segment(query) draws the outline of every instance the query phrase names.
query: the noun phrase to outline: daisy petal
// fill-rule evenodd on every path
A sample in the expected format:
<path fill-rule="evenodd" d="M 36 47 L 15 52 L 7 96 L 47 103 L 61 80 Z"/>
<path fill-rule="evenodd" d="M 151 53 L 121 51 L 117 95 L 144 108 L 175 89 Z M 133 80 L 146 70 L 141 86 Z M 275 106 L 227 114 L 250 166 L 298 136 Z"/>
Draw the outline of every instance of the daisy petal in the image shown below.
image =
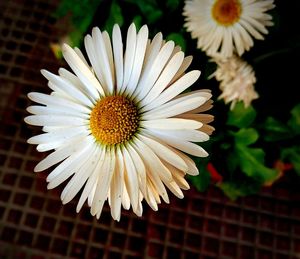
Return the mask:
<path fill-rule="evenodd" d="M 114 25 L 113 29 L 112 40 L 113 46 L 113 50 L 115 65 L 116 76 L 117 92 L 118 94 L 121 89 L 123 81 L 123 45 L 120 28 L 118 25 Z"/>
<path fill-rule="evenodd" d="M 123 192 L 124 172 L 124 164 L 122 155 L 119 149 L 116 153 L 116 166 L 115 171 L 112 177 L 110 190 L 111 208 L 111 214 L 114 219 L 118 221 L 120 220 L 121 210 L 122 196 Z"/>
<path fill-rule="evenodd" d="M 111 181 L 112 176 L 115 169 L 115 155 L 114 151 L 110 150 L 107 150 L 101 170 L 98 174 L 97 181 L 97 185 L 94 198 L 92 202 L 91 211 L 91 215 L 97 215 L 98 219 L 100 215 L 105 201 L 106 201 Z"/>
<path fill-rule="evenodd" d="M 66 44 L 64 44 L 62 49 L 64 58 L 77 76 L 86 87 L 91 95 L 92 95 L 94 99 L 98 99 L 99 95 L 97 91 L 98 90 L 100 94 L 104 96 L 104 92 L 103 89 L 91 71 L 77 55 L 75 51 L 69 46 Z"/>
<path fill-rule="evenodd" d="M 188 168 L 186 164 L 183 159 L 171 150 L 165 145 L 161 143 L 156 140 L 150 138 L 146 136 L 140 135 L 139 137 L 141 140 L 142 141 L 154 151 L 158 157 L 173 165 L 175 167 L 183 171 L 187 171 Z"/>

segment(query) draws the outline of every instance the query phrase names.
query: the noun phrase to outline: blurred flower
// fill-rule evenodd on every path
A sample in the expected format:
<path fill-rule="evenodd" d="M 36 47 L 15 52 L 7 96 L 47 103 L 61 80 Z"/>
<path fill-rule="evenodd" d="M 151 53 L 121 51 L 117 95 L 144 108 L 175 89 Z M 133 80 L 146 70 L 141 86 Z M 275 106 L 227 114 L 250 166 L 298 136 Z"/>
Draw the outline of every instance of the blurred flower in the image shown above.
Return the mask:
<path fill-rule="evenodd" d="M 145 25 L 137 32 L 133 23 L 127 31 L 126 49 L 124 54 L 120 28 L 115 24 L 112 35 L 112 43 L 106 31 L 102 32 L 97 28 L 92 29 L 92 35 L 87 35 L 84 40 L 85 48 L 92 68 L 78 48 L 73 49 L 65 44 L 62 49 L 64 57 L 74 74 L 60 67 L 58 76 L 42 69 L 42 74 L 49 80 L 48 85 L 52 91 L 50 95 L 34 92 L 27 94 L 31 100 L 40 104 L 28 107 L 28 111 L 33 114 L 25 118 L 25 122 L 31 125 L 42 126 L 45 133 L 28 139 L 28 143 L 38 145 L 37 150 L 41 152 L 55 150 L 34 168 L 37 173 L 60 163 L 47 177 L 49 190 L 69 179 L 61 195 L 62 203 L 68 203 L 82 189 L 76 212 L 81 209 L 86 199 L 91 209 L 91 214 L 99 218 L 104 204 L 107 198 L 113 219 L 120 220 L 121 204 L 126 210 L 131 207 L 138 216 L 142 216 L 142 199 L 146 200 L 153 210 L 157 210 L 161 199 L 168 203 L 169 199 L 165 186 L 179 198 L 184 198 L 181 189 L 187 190 L 190 186 L 184 178 L 186 174 L 197 175 L 198 170 L 194 162 L 185 153 L 200 157 L 208 156 L 207 152 L 195 142 L 207 141 L 213 128 L 206 124 L 214 118 L 210 115 L 201 113 L 211 108 L 211 94 L 209 90 L 201 90 L 181 94 L 199 78 L 201 72 L 196 70 L 185 73 L 191 61 L 191 57 L 184 57 L 184 53 L 171 41 L 164 42 L 161 32 L 157 34 L 152 41 L 148 40 L 148 29 Z"/>
<path fill-rule="evenodd" d="M 254 87 L 256 80 L 255 74 L 251 66 L 239 57 L 234 55 L 230 58 L 226 59 L 217 58 L 211 59 L 218 64 L 217 70 L 210 76 L 212 77 L 214 76 L 220 83 L 219 87 L 222 92 L 218 99 L 224 99 L 225 103 L 231 103 L 230 109 L 233 109 L 235 105 L 238 101 L 243 101 L 247 108 L 255 98 L 256 100 L 259 96 L 255 90 Z"/>
<path fill-rule="evenodd" d="M 209 162 L 207 165 L 207 168 L 206 168 L 210 175 L 211 181 L 215 183 L 221 183 L 223 181 L 223 177 L 217 170 L 212 163 Z"/>
<path fill-rule="evenodd" d="M 283 177 L 286 172 L 293 169 L 293 165 L 289 163 L 284 163 L 284 162 L 280 160 L 276 160 L 274 164 L 274 168 L 278 171 L 278 174 L 276 178 L 271 181 L 266 182 L 265 181 L 264 186 L 270 187 L 271 186 L 282 177 Z"/>
<path fill-rule="evenodd" d="M 191 31 L 192 38 L 197 38 L 198 40 L 197 46 L 207 53 L 207 55 L 212 56 L 218 54 L 225 58 L 232 56 L 235 51 L 240 57 L 245 50 L 249 50 L 253 45 L 253 37 L 260 40 L 264 39 L 263 35 L 268 33 L 266 26 L 270 26 L 273 25 L 271 15 L 264 13 L 274 7 L 273 0 L 258 1 L 252 0 L 192 0 L 188 1 L 186 0 L 183 14 L 186 18 L 185 26 L 190 33 Z"/>

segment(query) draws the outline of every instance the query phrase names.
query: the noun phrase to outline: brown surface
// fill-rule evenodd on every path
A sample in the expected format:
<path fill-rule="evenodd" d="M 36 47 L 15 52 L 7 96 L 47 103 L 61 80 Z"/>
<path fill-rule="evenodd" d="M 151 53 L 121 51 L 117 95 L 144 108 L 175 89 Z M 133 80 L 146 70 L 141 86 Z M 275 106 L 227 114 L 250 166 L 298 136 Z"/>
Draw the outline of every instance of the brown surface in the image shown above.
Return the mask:
<path fill-rule="evenodd" d="M 67 66 L 62 62 L 56 61 L 49 48 L 49 43 L 58 40 L 64 33 L 64 25 L 56 23 L 50 15 L 56 7 L 53 3 L 49 5 L 48 1 L 24 2 L 16 1 L 0 1 L 0 116 L 1 120 L 0 127 L 0 258 L 149 258 L 257 258 L 261 259 L 274 258 L 300 258 L 300 199 L 299 191 L 288 177 L 269 189 L 265 190 L 258 195 L 231 202 L 217 189 L 212 187 L 204 195 L 193 190 L 186 191 L 184 200 L 179 200 L 171 195 L 171 204 L 161 204 L 158 212 L 154 212 L 145 205 L 143 217 L 138 219 L 132 212 L 123 211 L 120 223 L 113 221 L 106 205 L 99 221 L 90 216 L 87 206 L 77 215 L 75 209 L 78 198 L 63 207 L 59 198 L 61 187 L 47 192 L 45 178 L 47 172 L 37 174 L 33 173 L 33 168 L 44 155 L 37 152 L 34 146 L 26 144 L 26 139 L 40 132 L 38 127 L 28 127 L 22 120 L 27 114 L 25 109 L 30 103 L 26 96 L 29 91 L 49 92 L 46 81 L 40 74 L 39 70 L 44 67 L 55 73 L 59 66 Z"/>

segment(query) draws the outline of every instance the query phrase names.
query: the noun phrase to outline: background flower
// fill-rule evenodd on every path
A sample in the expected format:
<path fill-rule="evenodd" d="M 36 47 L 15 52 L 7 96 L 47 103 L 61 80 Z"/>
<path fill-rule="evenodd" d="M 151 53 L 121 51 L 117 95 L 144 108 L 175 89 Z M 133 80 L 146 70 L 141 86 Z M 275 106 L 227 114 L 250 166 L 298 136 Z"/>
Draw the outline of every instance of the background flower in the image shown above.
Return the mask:
<path fill-rule="evenodd" d="M 270 26 L 273 25 L 272 16 L 266 13 L 270 9 L 274 8 L 273 0 L 260 1 L 242 0 L 186 0 L 183 13 L 186 21 L 185 26 L 189 32 L 191 32 L 192 38 L 197 38 L 197 47 L 203 50 L 210 56 L 220 55 L 224 58 L 232 56 L 235 52 L 240 56 L 252 47 L 254 43 L 252 37 L 260 40 L 264 39 L 263 35 L 268 33 L 266 26 Z"/>
<path fill-rule="evenodd" d="M 244 102 L 246 109 L 251 103 L 251 102 L 259 97 L 257 91 L 256 93 L 254 85 L 256 81 L 255 74 L 251 66 L 244 61 L 240 58 L 235 55 L 230 58 L 226 59 L 222 59 L 214 58 L 213 61 L 218 65 L 217 70 L 210 76 L 214 76 L 220 83 L 219 87 L 222 92 L 218 99 L 224 99 L 225 103 L 231 103 L 230 108 L 233 109 L 236 103 L 240 101 Z"/>

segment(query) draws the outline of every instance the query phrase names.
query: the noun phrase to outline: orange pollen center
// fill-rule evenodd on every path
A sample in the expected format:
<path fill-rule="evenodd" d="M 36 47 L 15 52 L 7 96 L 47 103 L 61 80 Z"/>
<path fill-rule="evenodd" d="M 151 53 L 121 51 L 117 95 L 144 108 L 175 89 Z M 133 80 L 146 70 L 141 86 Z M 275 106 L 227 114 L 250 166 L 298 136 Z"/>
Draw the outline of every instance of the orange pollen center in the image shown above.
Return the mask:
<path fill-rule="evenodd" d="M 138 110 L 135 104 L 131 101 L 122 96 L 111 96 L 103 98 L 99 101 L 92 110 L 90 116 L 90 128 L 93 135 L 101 144 L 109 145 L 113 145 L 124 142 L 130 140 L 137 130 L 139 126 L 139 119 Z"/>
<path fill-rule="evenodd" d="M 233 24 L 239 20 L 241 13 L 241 5 L 239 1 L 240 0 L 216 0 L 213 6 L 212 11 L 212 15 L 215 20 L 220 24 L 226 26 L 232 25 Z"/>

